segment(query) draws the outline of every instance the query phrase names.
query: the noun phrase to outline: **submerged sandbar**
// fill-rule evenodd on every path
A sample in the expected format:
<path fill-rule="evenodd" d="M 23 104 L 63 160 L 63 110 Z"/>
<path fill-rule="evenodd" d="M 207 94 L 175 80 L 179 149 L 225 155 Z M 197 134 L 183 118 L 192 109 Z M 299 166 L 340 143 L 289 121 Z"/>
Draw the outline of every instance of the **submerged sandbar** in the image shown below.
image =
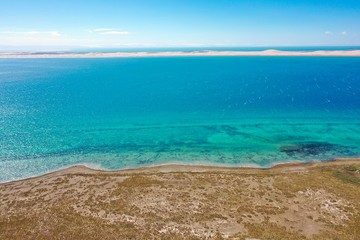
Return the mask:
<path fill-rule="evenodd" d="M 127 51 L 119 52 L 0 52 L 0 58 L 110 58 L 133 57 L 181 57 L 204 56 L 305 56 L 314 56 L 323 57 L 327 56 L 350 57 L 360 57 L 360 50 L 328 50 L 306 51 L 291 51 L 269 50 L 265 50 L 263 51 L 179 51 L 157 52 L 125 52 Z"/>

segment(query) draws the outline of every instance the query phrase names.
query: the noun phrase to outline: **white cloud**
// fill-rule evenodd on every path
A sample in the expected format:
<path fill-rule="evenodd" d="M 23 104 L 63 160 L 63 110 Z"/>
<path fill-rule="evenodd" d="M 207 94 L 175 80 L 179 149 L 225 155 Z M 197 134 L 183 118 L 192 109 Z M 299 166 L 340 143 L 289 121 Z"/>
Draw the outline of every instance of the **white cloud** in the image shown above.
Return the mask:
<path fill-rule="evenodd" d="M 105 31 L 107 32 L 103 32 L 100 34 L 107 35 L 125 35 L 130 33 L 128 32 L 114 31 Z"/>
<path fill-rule="evenodd" d="M 347 35 L 347 33 L 348 32 L 344 31 L 340 33 L 343 35 Z"/>
<path fill-rule="evenodd" d="M 325 34 L 327 35 L 331 35 L 333 33 L 329 31 L 326 31 Z"/>
<path fill-rule="evenodd" d="M 94 31 L 112 31 L 117 29 L 102 28 L 104 29 L 94 29 Z"/>
<path fill-rule="evenodd" d="M 4 31 L 0 32 L 0 34 L 16 34 L 31 35 L 38 34 L 41 32 L 34 31 L 24 32 L 8 31 Z"/>
<path fill-rule="evenodd" d="M 28 34 L 31 35 L 35 34 L 39 34 L 41 32 L 34 31 L 30 31 L 32 32 L 24 32 L 24 34 Z"/>
<path fill-rule="evenodd" d="M 1 32 L 0 33 L 0 34 L 4 34 L 19 35 L 37 35 L 42 34 L 55 36 L 57 37 L 61 35 L 56 31 L 39 32 L 37 31 L 24 31 L 20 32 L 14 31 L 3 31 Z"/>
<path fill-rule="evenodd" d="M 71 46 L 77 46 L 89 44 L 98 44 L 102 43 L 100 40 L 83 38 L 74 38 L 58 37 L 54 37 L 48 34 L 46 35 L 0 35 L 0 45 L 9 46 L 39 46 L 43 47 L 54 46 L 58 47 Z"/>
<path fill-rule="evenodd" d="M 126 31 L 121 31 L 120 29 L 108 28 L 102 28 L 100 29 L 96 29 L 88 31 L 90 33 L 97 32 L 102 35 L 125 35 L 131 33 Z"/>
<path fill-rule="evenodd" d="M 43 33 L 47 33 L 53 36 L 57 36 L 56 37 L 61 35 L 56 31 L 48 31 L 50 32 L 45 32 Z"/>

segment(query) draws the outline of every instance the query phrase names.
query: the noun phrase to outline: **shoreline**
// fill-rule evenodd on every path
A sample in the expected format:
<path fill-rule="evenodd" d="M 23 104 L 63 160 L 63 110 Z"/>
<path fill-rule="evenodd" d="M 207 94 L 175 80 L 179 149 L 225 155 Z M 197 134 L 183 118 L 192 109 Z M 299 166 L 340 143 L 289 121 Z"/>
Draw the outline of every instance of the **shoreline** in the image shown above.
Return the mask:
<path fill-rule="evenodd" d="M 301 57 L 299 56 L 308 57 L 360 57 L 360 50 L 327 50 L 305 51 L 284 51 L 268 49 L 270 50 L 258 51 L 188 51 L 160 52 L 0 52 L 0 58 L 4 59 L 11 58 L 117 58 L 140 57 L 190 57 L 213 56 L 294 56 Z"/>
<path fill-rule="evenodd" d="M 275 163 L 268 167 L 242 166 L 237 166 L 233 167 L 229 166 L 223 166 L 195 164 L 173 163 L 167 163 L 149 166 L 134 168 L 127 168 L 116 170 L 109 170 L 92 168 L 84 164 L 71 165 L 57 170 L 34 176 L 21 179 L 12 180 L 4 182 L 0 182 L 0 186 L 3 185 L 21 182 L 36 180 L 51 176 L 63 176 L 69 174 L 98 174 L 102 175 L 121 174 L 131 175 L 136 174 L 173 173 L 179 172 L 188 173 L 192 173 L 197 172 L 201 173 L 208 172 L 214 172 L 218 173 L 225 172 L 229 173 L 230 172 L 256 174 L 260 173 L 265 174 L 271 174 L 291 172 L 300 172 L 307 171 L 312 168 L 342 165 L 344 164 L 349 165 L 356 163 L 360 164 L 360 158 L 337 158 L 337 159 L 321 161 L 305 162 L 293 162 L 291 161 Z"/>
<path fill-rule="evenodd" d="M 0 184 L 0 239 L 171 239 L 283 239 L 285 235 L 287 239 L 352 239 L 360 234 L 360 157 L 323 162 L 297 163 L 287 163 L 268 168 L 195 166 L 191 165 L 165 165 L 113 171 L 94 170 L 84 166 L 78 165 L 36 177 Z"/>

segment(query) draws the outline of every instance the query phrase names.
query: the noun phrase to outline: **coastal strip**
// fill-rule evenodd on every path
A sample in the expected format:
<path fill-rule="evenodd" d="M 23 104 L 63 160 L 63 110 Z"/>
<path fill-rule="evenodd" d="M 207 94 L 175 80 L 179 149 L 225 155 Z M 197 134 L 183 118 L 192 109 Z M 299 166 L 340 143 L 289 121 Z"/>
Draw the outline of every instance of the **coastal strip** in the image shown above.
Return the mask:
<path fill-rule="evenodd" d="M 360 57 L 360 50 L 329 50 L 307 51 L 291 51 L 269 50 L 262 51 L 179 51 L 157 52 L 84 52 L 0 52 L 0 58 L 111 58 L 134 57 L 180 57 L 215 56 L 290 56 L 319 57 Z"/>
<path fill-rule="evenodd" d="M 306 163 L 289 163 L 278 165 L 268 169 L 215 167 L 176 165 L 165 165 L 128 170 L 110 171 L 95 170 L 82 166 L 75 166 L 37 177 L 0 184 L 0 239 L 229 239 L 356 239 L 360 232 L 360 159 L 339 159 L 335 161 Z"/>
<path fill-rule="evenodd" d="M 327 161 L 303 162 L 288 162 L 280 163 L 264 168 L 254 166 L 227 167 L 223 166 L 204 165 L 182 164 L 175 163 L 163 164 L 151 166 L 116 170 L 108 170 L 96 169 L 83 165 L 75 165 L 57 170 L 37 176 L 1 183 L 0 181 L 0 186 L 8 183 L 28 181 L 41 179 L 46 177 L 63 176 L 69 174 L 97 174 L 102 175 L 125 174 L 148 174 L 161 173 L 184 172 L 190 172 L 194 173 L 199 172 L 224 172 L 228 173 L 265 174 L 274 174 L 290 172 L 307 172 L 317 168 L 349 165 L 356 164 L 360 164 L 360 158 L 340 158 Z"/>

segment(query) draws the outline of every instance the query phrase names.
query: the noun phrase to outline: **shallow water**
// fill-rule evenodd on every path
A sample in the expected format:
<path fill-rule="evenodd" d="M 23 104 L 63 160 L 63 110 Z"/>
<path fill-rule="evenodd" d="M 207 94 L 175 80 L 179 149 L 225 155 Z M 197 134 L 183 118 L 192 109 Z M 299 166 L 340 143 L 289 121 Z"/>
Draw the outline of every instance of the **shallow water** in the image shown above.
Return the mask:
<path fill-rule="evenodd" d="M 360 58 L 320 57 L 165 57 L 161 58 L 69 59 L 1 59 L 0 65 L 0 182 L 37 175 L 75 164 L 85 164 L 91 167 L 110 169 L 116 169 L 168 163 L 179 163 L 230 166 L 249 166 L 268 167 L 278 162 L 299 161 L 303 162 L 328 160 L 340 157 L 360 157 Z"/>

